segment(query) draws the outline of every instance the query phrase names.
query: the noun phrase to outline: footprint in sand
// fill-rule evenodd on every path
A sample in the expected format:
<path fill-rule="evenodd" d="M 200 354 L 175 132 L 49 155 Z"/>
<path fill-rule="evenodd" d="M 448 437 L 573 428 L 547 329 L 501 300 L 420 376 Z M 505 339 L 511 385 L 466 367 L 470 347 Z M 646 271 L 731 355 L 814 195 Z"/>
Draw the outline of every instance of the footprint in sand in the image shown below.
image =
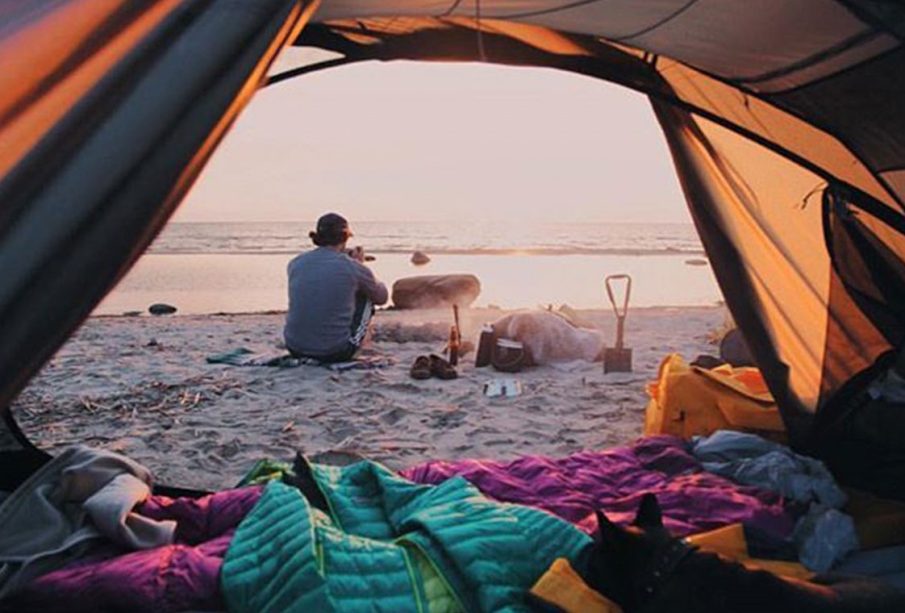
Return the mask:
<path fill-rule="evenodd" d="M 495 428 L 490 427 L 486 426 L 480 426 L 472 430 L 470 430 L 466 433 L 469 438 L 477 437 L 478 436 L 488 434 L 499 434 L 499 430 Z"/>
<path fill-rule="evenodd" d="M 395 407 L 382 413 L 379 418 L 381 422 L 387 425 L 394 425 L 408 415 L 409 411 L 400 407 Z"/>
<path fill-rule="evenodd" d="M 532 413 L 542 413 L 548 411 L 550 407 L 545 407 L 541 404 L 537 403 L 529 403 L 521 405 L 524 411 Z"/>
<path fill-rule="evenodd" d="M 605 391 L 597 390 L 585 396 L 589 400 L 606 402 L 611 400 L 610 394 Z"/>
<path fill-rule="evenodd" d="M 506 438 L 502 439 L 494 439 L 486 441 L 484 444 L 490 446 L 513 445 L 516 441 L 511 438 Z"/>
<path fill-rule="evenodd" d="M 522 433 L 523 437 L 530 439 L 534 441 L 543 441 L 549 439 L 550 437 L 549 433 L 545 433 L 540 431 L 533 430 L 529 430 Z"/>
<path fill-rule="evenodd" d="M 386 400 L 387 396 L 382 392 L 370 389 L 365 390 L 363 389 L 356 392 L 355 395 L 356 398 L 367 402 L 372 404 L 379 400 Z"/>
<path fill-rule="evenodd" d="M 422 390 L 420 387 L 412 383 L 404 382 L 400 383 L 393 383 L 385 386 L 388 390 L 401 392 L 405 393 L 420 394 Z"/>
<path fill-rule="evenodd" d="M 218 447 L 218 455 L 223 458 L 230 459 L 237 455 L 242 450 L 242 445 L 239 440 L 235 438 L 225 444 Z"/>
<path fill-rule="evenodd" d="M 427 424 L 431 429 L 449 429 L 457 427 L 463 424 L 467 416 L 467 412 L 457 408 L 452 409 L 440 409 L 436 410 L 421 420 L 421 423 Z"/>
<path fill-rule="evenodd" d="M 573 445 L 578 443 L 578 440 L 573 437 L 567 435 L 573 431 L 568 429 L 564 429 L 557 432 L 556 438 L 557 442 L 559 442 Z"/>
<path fill-rule="evenodd" d="M 206 459 L 214 464 L 218 467 L 225 465 L 227 462 L 219 454 L 215 453 L 208 453 Z M 202 462 L 202 468 L 205 468 L 203 464 Z"/>
<path fill-rule="evenodd" d="M 207 430 L 209 431 L 197 432 L 195 433 L 196 438 L 204 439 L 198 442 L 197 448 L 206 453 L 219 446 L 218 440 L 222 438 L 219 432 Z"/>
<path fill-rule="evenodd" d="M 598 429 L 592 426 L 590 427 L 581 428 L 575 427 L 569 428 L 559 431 L 562 433 L 577 434 L 579 435 L 588 433 L 593 432 Z"/>
<path fill-rule="evenodd" d="M 361 384 L 372 384 L 385 385 L 387 381 L 387 377 L 383 373 L 372 370 L 368 370 L 370 371 L 365 371 L 360 380 Z"/>
<path fill-rule="evenodd" d="M 328 426 L 328 435 L 332 442 L 339 442 L 356 435 L 360 433 L 360 429 L 356 427 L 347 425 L 341 425 L 343 426 L 336 427 Z"/>

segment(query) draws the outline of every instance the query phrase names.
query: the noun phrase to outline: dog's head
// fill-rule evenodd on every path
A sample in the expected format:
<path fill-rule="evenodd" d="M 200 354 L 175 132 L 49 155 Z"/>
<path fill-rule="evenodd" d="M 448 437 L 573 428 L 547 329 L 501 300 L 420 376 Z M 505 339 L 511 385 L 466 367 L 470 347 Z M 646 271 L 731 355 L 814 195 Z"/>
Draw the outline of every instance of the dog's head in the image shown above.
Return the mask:
<path fill-rule="evenodd" d="M 629 527 L 621 527 L 611 522 L 603 512 L 597 511 L 598 529 L 594 544 L 589 554 L 585 579 L 589 586 L 621 606 L 626 612 L 635 609 L 639 604 L 639 584 L 651 567 L 653 558 L 675 540 L 663 526 L 661 511 L 655 495 L 648 493 L 643 496 L 635 518 Z"/>

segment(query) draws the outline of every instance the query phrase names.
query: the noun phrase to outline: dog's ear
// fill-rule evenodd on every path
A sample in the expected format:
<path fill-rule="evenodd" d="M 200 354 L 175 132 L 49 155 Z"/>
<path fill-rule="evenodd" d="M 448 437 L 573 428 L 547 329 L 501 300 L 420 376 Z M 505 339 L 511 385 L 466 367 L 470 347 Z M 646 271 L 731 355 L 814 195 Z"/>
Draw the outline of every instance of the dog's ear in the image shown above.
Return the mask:
<path fill-rule="evenodd" d="M 663 527 L 661 510 L 655 495 L 651 493 L 647 493 L 642 497 L 636 517 L 633 523 L 633 525 L 646 529 L 659 528 Z"/>
<path fill-rule="evenodd" d="M 622 535 L 622 529 L 611 521 L 608 518 L 605 513 L 598 509 L 595 513 L 598 521 L 598 530 L 596 536 L 596 542 L 606 542 L 611 543 L 619 539 Z"/>

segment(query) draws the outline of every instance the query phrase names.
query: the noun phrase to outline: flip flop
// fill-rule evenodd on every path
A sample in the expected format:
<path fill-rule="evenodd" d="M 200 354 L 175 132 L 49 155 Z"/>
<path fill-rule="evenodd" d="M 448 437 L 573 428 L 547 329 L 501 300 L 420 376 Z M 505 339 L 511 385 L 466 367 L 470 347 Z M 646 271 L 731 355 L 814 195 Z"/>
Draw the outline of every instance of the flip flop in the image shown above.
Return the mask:
<path fill-rule="evenodd" d="M 447 380 L 456 379 L 458 375 L 456 369 L 448 361 L 437 355 L 431 354 L 429 357 L 430 371 L 433 376 L 443 380 Z"/>
<path fill-rule="evenodd" d="M 410 369 L 410 375 L 413 379 L 420 380 L 425 380 L 430 378 L 432 374 L 432 363 L 430 358 L 425 355 L 419 355 L 415 360 Z"/>

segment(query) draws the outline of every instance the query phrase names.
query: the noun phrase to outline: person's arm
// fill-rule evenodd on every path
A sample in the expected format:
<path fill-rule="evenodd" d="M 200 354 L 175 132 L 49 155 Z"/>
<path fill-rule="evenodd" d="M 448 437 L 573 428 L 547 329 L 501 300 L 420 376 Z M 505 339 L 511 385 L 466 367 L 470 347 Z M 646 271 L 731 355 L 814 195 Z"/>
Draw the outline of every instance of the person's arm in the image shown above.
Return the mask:
<path fill-rule="evenodd" d="M 356 261 L 352 261 L 354 266 L 358 280 L 359 290 L 365 294 L 375 306 L 384 305 L 389 300 L 389 293 L 385 284 L 378 281 L 371 270 L 366 266 Z"/>

